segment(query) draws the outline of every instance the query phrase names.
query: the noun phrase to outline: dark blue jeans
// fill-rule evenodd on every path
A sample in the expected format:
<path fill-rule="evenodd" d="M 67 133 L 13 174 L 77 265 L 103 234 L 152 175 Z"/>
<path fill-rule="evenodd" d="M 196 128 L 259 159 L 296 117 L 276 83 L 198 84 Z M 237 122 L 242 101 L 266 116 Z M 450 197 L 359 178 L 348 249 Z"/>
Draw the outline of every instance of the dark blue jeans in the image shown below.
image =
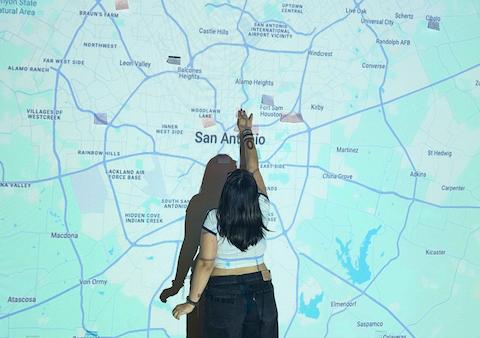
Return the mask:
<path fill-rule="evenodd" d="M 278 315 L 274 292 L 274 288 L 271 280 L 264 281 L 260 272 L 239 275 L 217 276 L 211 276 L 204 291 L 205 299 L 205 318 L 203 338 L 278 338 Z"/>

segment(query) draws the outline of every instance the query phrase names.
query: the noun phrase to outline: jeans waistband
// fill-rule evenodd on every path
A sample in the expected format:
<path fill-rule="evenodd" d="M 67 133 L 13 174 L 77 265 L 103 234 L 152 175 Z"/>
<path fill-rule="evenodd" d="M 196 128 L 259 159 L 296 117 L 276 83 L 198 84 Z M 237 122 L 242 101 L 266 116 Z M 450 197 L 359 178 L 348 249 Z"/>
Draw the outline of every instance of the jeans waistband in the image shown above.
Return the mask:
<path fill-rule="evenodd" d="M 222 285 L 233 284 L 257 281 L 262 280 L 263 282 L 263 279 L 261 271 L 257 271 L 255 272 L 238 275 L 213 276 L 210 276 L 208 283 L 210 285 Z"/>

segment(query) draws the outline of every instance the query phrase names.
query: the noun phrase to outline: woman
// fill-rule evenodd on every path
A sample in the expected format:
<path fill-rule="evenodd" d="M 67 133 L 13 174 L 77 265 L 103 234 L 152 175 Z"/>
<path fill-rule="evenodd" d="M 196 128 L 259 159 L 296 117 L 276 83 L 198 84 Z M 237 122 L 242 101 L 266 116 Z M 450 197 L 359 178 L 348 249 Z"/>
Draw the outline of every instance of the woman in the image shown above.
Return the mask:
<path fill-rule="evenodd" d="M 176 306 L 171 313 L 177 319 L 184 314 L 191 313 L 205 290 L 206 310 L 204 328 L 204 338 L 223 338 L 236 337 L 263 338 L 278 337 L 278 314 L 270 272 L 263 261 L 266 242 L 264 230 L 271 231 L 266 228 L 270 205 L 265 185 L 258 166 L 258 157 L 253 139 L 252 126 L 252 113 L 249 118 L 242 109 L 237 112 L 237 124 L 240 135 L 240 167 L 229 174 L 222 191 L 218 208 L 209 211 L 203 224 L 198 262 L 194 271 L 187 302 Z"/>

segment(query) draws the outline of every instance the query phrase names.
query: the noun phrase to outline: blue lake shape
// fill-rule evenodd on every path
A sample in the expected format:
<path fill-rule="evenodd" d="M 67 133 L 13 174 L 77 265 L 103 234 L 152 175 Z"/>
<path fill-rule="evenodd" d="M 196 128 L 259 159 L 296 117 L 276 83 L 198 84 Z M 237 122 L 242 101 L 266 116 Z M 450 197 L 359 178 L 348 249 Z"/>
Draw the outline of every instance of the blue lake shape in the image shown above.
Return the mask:
<path fill-rule="evenodd" d="M 299 312 L 310 318 L 318 319 L 320 312 L 318 308 L 318 304 L 323 301 L 324 293 L 322 292 L 321 294 L 317 295 L 311 299 L 310 300 L 307 305 L 306 303 L 305 305 L 304 298 L 304 293 L 302 292 L 300 296 L 300 303 Z"/>
<path fill-rule="evenodd" d="M 352 243 L 350 239 L 345 245 L 337 236 L 336 241 L 339 245 L 339 248 L 336 253 L 338 259 L 342 265 L 346 269 L 351 281 L 355 284 L 361 284 L 367 281 L 371 278 L 371 272 L 366 260 L 369 246 L 370 246 L 372 238 L 377 234 L 381 227 L 381 224 L 377 228 L 373 228 L 368 231 L 361 245 L 359 254 L 354 263 L 353 264 L 349 246 Z"/>

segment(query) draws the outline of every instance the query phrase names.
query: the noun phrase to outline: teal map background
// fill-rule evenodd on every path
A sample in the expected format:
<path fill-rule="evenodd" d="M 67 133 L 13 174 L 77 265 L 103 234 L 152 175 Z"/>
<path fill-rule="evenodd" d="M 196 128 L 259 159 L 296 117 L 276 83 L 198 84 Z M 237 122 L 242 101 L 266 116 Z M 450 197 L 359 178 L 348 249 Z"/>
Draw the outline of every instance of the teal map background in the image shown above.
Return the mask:
<path fill-rule="evenodd" d="M 281 337 L 382 337 L 478 337 L 478 310 L 480 306 L 480 5 L 479 1 L 166 1 L 128 1 L 128 8 L 117 9 L 114 0 L 46 1 L 0 0 L 0 337 L 185 337 L 185 316 L 179 322 L 170 315 L 174 306 L 186 298 L 190 275 L 180 293 L 163 304 L 157 295 L 171 284 L 184 234 L 185 209 L 191 197 L 198 193 L 207 161 L 220 152 L 238 159 L 238 145 L 230 141 L 235 132 L 235 110 L 241 106 L 253 113 L 260 164 L 272 205 L 265 261 L 273 274 Z"/>

